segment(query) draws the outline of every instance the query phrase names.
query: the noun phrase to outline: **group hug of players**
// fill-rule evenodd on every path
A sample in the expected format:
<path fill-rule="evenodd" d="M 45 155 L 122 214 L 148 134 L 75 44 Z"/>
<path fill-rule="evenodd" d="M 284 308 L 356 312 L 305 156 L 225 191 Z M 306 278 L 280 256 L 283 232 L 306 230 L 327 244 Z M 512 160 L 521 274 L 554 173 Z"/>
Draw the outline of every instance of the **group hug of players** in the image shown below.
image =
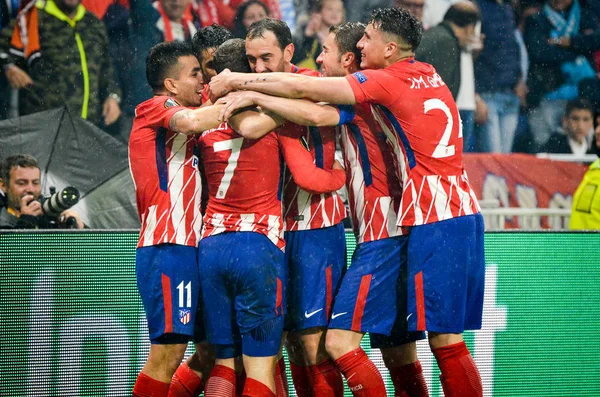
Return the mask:
<path fill-rule="evenodd" d="M 480 374 L 462 338 L 463 330 L 481 328 L 484 282 L 483 220 L 463 167 L 461 121 L 452 95 L 432 66 L 413 59 L 422 34 L 421 24 L 407 11 L 392 8 L 376 10 L 367 26 L 355 21 L 332 27 L 318 59 L 324 77 L 289 63 L 294 51 L 290 31 L 283 21 L 266 19 L 253 23 L 245 40 L 233 39 L 223 27 L 213 25 L 199 31 L 192 45 L 180 42 L 160 43 L 147 56 L 147 78 L 155 96 L 137 107 L 128 150 L 142 227 L 136 254 L 136 278 L 147 318 L 151 345 L 147 361 L 135 383 L 133 396 L 239 396 L 286 396 L 288 391 L 280 345 L 286 346 L 297 396 L 342 397 L 344 378 L 354 396 L 387 396 L 381 374 L 359 345 L 368 331 L 372 348 L 380 348 L 397 396 L 428 396 L 415 342 L 426 335 L 441 372 L 441 383 L 445 396 L 483 396 Z M 337 192 L 345 183 L 357 246 L 348 270 L 343 223 L 347 212 Z M 189 340 L 196 343 L 196 352 L 181 364 Z M 336 138 L 342 146 L 344 168 L 335 159 Z"/>

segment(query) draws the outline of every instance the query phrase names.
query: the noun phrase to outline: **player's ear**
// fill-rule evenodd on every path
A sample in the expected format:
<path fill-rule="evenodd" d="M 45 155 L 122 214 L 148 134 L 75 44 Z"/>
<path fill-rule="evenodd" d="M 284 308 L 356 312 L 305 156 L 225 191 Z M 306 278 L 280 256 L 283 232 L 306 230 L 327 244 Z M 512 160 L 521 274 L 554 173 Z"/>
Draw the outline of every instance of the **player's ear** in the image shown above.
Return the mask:
<path fill-rule="evenodd" d="M 295 49 L 293 43 L 291 43 L 285 47 L 284 52 L 284 58 L 285 62 L 291 62 L 292 59 L 294 54 Z"/>
<path fill-rule="evenodd" d="M 387 58 L 391 57 L 392 56 L 398 51 L 399 47 L 397 43 L 393 41 L 390 41 L 386 43 L 386 44 L 384 52 L 384 57 Z"/>
<path fill-rule="evenodd" d="M 171 78 L 166 78 L 164 81 L 164 85 L 166 90 L 173 94 L 177 94 L 178 92 L 177 88 L 177 84 L 175 80 Z"/>
<path fill-rule="evenodd" d="M 348 52 L 342 55 L 342 65 L 344 68 L 348 68 L 354 64 L 356 60 L 356 57 L 354 53 L 352 52 Z"/>

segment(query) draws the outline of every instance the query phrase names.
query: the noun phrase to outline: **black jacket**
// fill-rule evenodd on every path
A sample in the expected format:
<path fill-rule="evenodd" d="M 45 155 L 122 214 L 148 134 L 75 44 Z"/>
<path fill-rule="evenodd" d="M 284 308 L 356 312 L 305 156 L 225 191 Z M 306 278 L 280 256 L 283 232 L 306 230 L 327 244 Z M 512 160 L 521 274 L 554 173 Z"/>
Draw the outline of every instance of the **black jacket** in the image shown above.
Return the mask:
<path fill-rule="evenodd" d="M 424 33 L 420 44 L 415 53 L 415 58 L 419 61 L 431 64 L 436 70 L 450 90 L 455 100 L 458 94 L 461 82 L 461 51 L 458 39 L 449 24 L 442 22 Z"/>
<path fill-rule="evenodd" d="M 561 154 L 573 154 L 569 143 L 568 137 L 564 134 L 560 133 L 553 133 L 548 140 L 542 149 L 542 152 L 548 153 Z M 589 147 L 586 154 L 594 154 L 595 152 L 593 148 Z"/>
<path fill-rule="evenodd" d="M 56 228 L 56 223 L 53 224 L 51 219 L 44 216 L 21 215 L 19 218 L 9 213 L 6 208 L 0 208 L 0 229 L 49 229 Z"/>

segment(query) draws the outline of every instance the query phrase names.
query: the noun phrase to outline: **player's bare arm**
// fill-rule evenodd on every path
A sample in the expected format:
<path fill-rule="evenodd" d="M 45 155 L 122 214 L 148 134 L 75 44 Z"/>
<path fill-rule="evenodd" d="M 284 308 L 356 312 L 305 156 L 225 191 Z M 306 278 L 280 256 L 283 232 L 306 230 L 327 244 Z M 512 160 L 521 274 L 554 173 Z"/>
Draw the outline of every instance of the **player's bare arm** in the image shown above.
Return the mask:
<path fill-rule="evenodd" d="M 219 99 L 216 103 L 222 103 L 226 105 L 221 112 L 221 119 L 228 119 L 232 113 L 238 109 L 246 106 L 255 105 L 278 115 L 283 118 L 299 125 L 316 126 L 337 126 L 340 120 L 339 113 L 334 107 L 323 104 L 318 104 L 309 100 L 284 98 L 268 95 L 253 91 L 238 91 L 229 94 L 225 97 Z"/>
<path fill-rule="evenodd" d="M 258 109 L 253 110 L 247 110 L 233 116 L 228 121 L 228 122 L 232 129 L 245 138 L 252 140 L 259 139 L 284 123 L 284 120 L 274 114 L 265 113 Z"/>
<path fill-rule="evenodd" d="M 344 77 L 314 77 L 289 73 L 267 73 L 255 74 L 233 73 L 225 71 L 211 79 L 210 86 L 211 98 L 218 98 L 233 90 L 252 90 L 279 97 L 294 98 L 303 98 L 310 99 L 316 102 L 326 102 L 338 104 L 355 104 L 356 102 L 350 83 Z"/>
<path fill-rule="evenodd" d="M 195 109 L 184 109 L 175 113 L 171 118 L 169 124 L 169 128 L 173 131 L 184 134 L 191 135 L 216 127 L 220 124 L 219 117 L 223 105 L 212 105 L 210 106 L 205 106 Z"/>

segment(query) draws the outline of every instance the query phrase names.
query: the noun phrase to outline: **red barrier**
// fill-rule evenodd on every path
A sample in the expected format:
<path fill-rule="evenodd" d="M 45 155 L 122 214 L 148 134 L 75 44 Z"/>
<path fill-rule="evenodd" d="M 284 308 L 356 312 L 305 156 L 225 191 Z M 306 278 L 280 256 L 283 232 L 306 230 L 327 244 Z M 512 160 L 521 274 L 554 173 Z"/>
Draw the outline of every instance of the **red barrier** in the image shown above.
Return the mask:
<path fill-rule="evenodd" d="M 497 199 L 502 207 L 541 208 L 571 208 L 574 193 L 588 167 L 581 164 L 541 159 L 531 155 L 519 154 L 469 154 L 464 155 L 465 166 L 472 186 L 478 198 L 482 200 Z M 535 228 L 539 227 L 546 228 L 551 227 L 546 217 L 530 219 L 526 225 L 519 225 L 519 220 L 515 217 L 506 219 L 506 228 Z"/>

